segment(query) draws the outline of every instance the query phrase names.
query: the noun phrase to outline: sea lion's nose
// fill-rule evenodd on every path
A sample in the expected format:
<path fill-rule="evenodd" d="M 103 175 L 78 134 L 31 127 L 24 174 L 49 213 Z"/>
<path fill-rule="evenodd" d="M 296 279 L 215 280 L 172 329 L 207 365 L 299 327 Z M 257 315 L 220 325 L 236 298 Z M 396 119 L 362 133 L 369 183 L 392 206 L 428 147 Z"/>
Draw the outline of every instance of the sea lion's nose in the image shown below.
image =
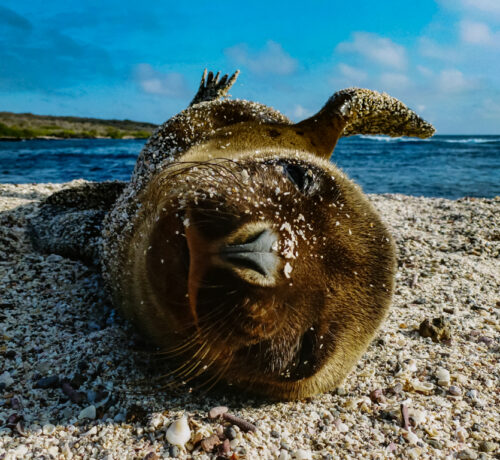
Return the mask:
<path fill-rule="evenodd" d="M 254 271 L 266 277 L 272 277 L 276 273 L 279 263 L 279 257 L 276 251 L 278 244 L 278 236 L 272 229 L 264 229 L 248 237 L 246 241 L 235 244 L 230 244 L 224 245 L 219 249 L 220 256 L 223 260 L 238 268 L 249 269 Z"/>

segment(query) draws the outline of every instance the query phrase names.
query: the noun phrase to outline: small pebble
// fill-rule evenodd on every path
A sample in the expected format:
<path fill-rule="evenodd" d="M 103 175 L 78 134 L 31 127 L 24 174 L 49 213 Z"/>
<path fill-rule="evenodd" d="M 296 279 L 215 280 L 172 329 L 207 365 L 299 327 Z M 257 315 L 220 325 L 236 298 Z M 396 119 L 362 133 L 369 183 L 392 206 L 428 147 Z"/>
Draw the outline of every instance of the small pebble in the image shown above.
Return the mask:
<path fill-rule="evenodd" d="M 234 449 L 239 446 L 240 440 L 237 438 L 236 438 L 230 441 L 230 447 L 232 450 L 236 450 Z"/>
<path fill-rule="evenodd" d="M 229 410 L 228 407 L 223 406 L 219 406 L 211 409 L 210 410 L 208 414 L 208 415 L 210 419 L 214 419 L 220 416 L 221 416 Z"/>
<path fill-rule="evenodd" d="M 347 394 L 347 390 L 343 387 L 341 386 L 336 389 L 336 391 L 337 395 L 342 396 L 348 395 Z"/>
<path fill-rule="evenodd" d="M 40 379 L 35 383 L 34 388 L 46 389 L 49 388 L 55 388 L 59 387 L 60 383 L 59 376 L 55 375 L 50 375 L 52 376 L 45 377 Z"/>
<path fill-rule="evenodd" d="M 411 431 L 409 431 L 404 434 L 405 439 L 407 440 L 409 444 L 416 445 L 420 440 L 418 436 L 414 433 Z"/>
<path fill-rule="evenodd" d="M 457 386 L 453 385 L 448 388 L 448 390 L 449 394 L 455 396 L 459 396 L 462 394 L 462 390 Z"/>
<path fill-rule="evenodd" d="M 287 450 L 282 449 L 278 458 L 278 460 L 290 460 L 291 458 L 291 456 Z"/>
<path fill-rule="evenodd" d="M 83 436 L 91 436 L 97 434 L 97 426 L 93 426 L 92 428 L 83 434 Z"/>
<path fill-rule="evenodd" d="M 475 460 L 478 458 L 478 454 L 471 449 L 467 448 L 467 449 L 462 450 L 457 453 L 457 459 L 466 460 Z"/>
<path fill-rule="evenodd" d="M 341 420 L 337 419 L 334 423 L 336 427 L 336 429 L 340 432 L 347 432 L 349 431 L 349 427 L 344 423 Z"/>
<path fill-rule="evenodd" d="M 281 448 L 286 450 L 289 451 L 291 450 L 291 446 L 290 445 L 287 441 L 283 440 L 281 440 L 280 444 Z"/>
<path fill-rule="evenodd" d="M 43 433 L 47 435 L 50 435 L 54 433 L 56 429 L 56 427 L 52 424 L 45 424 L 42 428 Z"/>
<path fill-rule="evenodd" d="M 113 421 L 117 423 L 122 423 L 126 421 L 126 415 L 124 412 L 120 412 L 113 417 Z"/>
<path fill-rule="evenodd" d="M 158 455 L 154 452 L 150 452 L 143 457 L 143 460 L 157 460 L 159 459 Z"/>
<path fill-rule="evenodd" d="M 466 396 L 467 396 L 471 399 L 476 399 L 478 394 L 477 391 L 478 390 L 473 389 L 468 391 L 467 390 Z"/>
<path fill-rule="evenodd" d="M 312 456 L 311 452 L 303 449 L 297 449 L 299 450 L 295 451 L 293 455 L 294 459 L 299 460 L 312 460 Z"/>
<path fill-rule="evenodd" d="M 178 458 L 180 453 L 180 451 L 179 447 L 175 445 L 171 445 L 169 448 L 169 456 L 172 458 Z"/>
<path fill-rule="evenodd" d="M 438 381 L 438 385 L 443 386 L 447 386 L 450 382 L 450 372 L 446 369 L 442 368 L 438 368 L 435 375 Z"/>
<path fill-rule="evenodd" d="M 489 441 L 481 441 L 479 444 L 479 451 L 482 452 L 494 452 L 497 448 L 497 444 L 493 442 Z"/>
<path fill-rule="evenodd" d="M 457 439 L 461 442 L 465 442 L 468 436 L 467 430 L 466 429 L 462 427 L 458 427 L 456 431 L 456 435 Z"/>
<path fill-rule="evenodd" d="M 212 452 L 215 446 L 216 446 L 221 443 L 220 439 L 217 435 L 213 435 L 209 437 L 202 440 L 200 444 L 202 449 L 206 452 Z"/>
<path fill-rule="evenodd" d="M 398 383 L 389 389 L 389 392 L 395 395 L 400 394 L 403 389 L 403 385 L 400 383 Z"/>
<path fill-rule="evenodd" d="M 236 438 L 237 436 L 237 432 L 231 425 L 224 430 L 224 433 L 229 440 L 232 440 Z"/>
<path fill-rule="evenodd" d="M 96 410 L 95 406 L 91 405 L 82 410 L 78 416 L 79 421 L 80 420 L 85 419 L 90 419 L 92 420 L 96 418 Z"/>
<path fill-rule="evenodd" d="M 14 451 L 14 453 L 15 457 L 13 458 L 24 458 L 24 457 L 28 452 L 28 447 L 22 444 L 21 443 Z"/>
<path fill-rule="evenodd" d="M 483 343 L 488 346 L 492 344 L 493 343 L 493 339 L 489 337 L 484 336 L 480 336 L 478 339 L 478 343 Z"/>
<path fill-rule="evenodd" d="M 427 442 L 430 446 L 434 448 L 439 450 L 443 449 L 443 445 L 440 441 L 433 439 L 428 439 Z"/>
<path fill-rule="evenodd" d="M 272 436 L 270 437 L 276 438 L 280 438 L 280 433 L 275 430 L 271 430 L 270 435 Z"/>
<path fill-rule="evenodd" d="M 219 453 L 223 456 L 227 457 L 231 451 L 231 444 L 229 439 L 225 439 L 222 444 L 219 448 Z"/>
<path fill-rule="evenodd" d="M 153 428 L 156 429 L 160 426 L 162 426 L 164 422 L 164 419 L 161 414 L 155 414 L 151 419 L 150 423 Z"/>
<path fill-rule="evenodd" d="M 385 403 L 386 401 L 386 399 L 383 393 L 382 389 L 374 389 L 370 394 L 370 398 L 372 402 L 377 403 Z"/>
<path fill-rule="evenodd" d="M 6 371 L 1 374 L 0 375 L 0 384 L 4 384 L 4 388 L 7 388 L 14 383 L 14 381 L 11 376 L 9 372 Z"/>
<path fill-rule="evenodd" d="M 419 332 L 420 336 L 425 337 L 429 337 L 435 342 L 445 342 L 451 340 L 451 332 L 449 326 L 449 322 L 446 318 L 442 317 L 438 317 L 431 320 L 427 319 L 423 320 L 419 327 Z"/>
<path fill-rule="evenodd" d="M 83 402 L 85 400 L 86 396 L 84 393 L 76 391 L 71 385 L 69 382 L 64 382 L 60 385 L 63 391 L 69 398 L 73 403 L 79 404 Z"/>

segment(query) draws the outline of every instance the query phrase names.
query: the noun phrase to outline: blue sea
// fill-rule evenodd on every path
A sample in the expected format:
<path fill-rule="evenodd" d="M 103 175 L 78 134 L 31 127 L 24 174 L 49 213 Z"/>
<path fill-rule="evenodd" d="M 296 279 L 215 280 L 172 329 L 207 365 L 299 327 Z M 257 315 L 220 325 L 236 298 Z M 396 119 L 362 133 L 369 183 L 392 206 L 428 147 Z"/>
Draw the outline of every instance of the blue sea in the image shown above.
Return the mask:
<path fill-rule="evenodd" d="M 465 196 L 480 197 L 500 196 L 500 136 L 438 136 L 425 140 L 410 138 L 390 138 L 382 136 L 357 136 L 340 139 L 331 159 L 352 178 L 360 184 L 366 193 L 400 193 L 417 196 L 456 198 Z M 65 182 L 79 178 L 96 181 L 111 180 L 128 180 L 132 172 L 137 156 L 145 142 L 144 140 L 75 139 L 71 140 L 35 140 L 16 142 L 0 142 L 0 183 Z"/>

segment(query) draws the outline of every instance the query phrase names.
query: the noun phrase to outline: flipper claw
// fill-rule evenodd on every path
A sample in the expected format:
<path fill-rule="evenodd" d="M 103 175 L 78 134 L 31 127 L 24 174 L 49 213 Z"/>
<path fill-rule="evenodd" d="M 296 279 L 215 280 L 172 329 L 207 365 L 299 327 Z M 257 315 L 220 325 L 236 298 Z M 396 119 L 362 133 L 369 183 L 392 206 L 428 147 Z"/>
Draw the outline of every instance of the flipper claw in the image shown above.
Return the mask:
<path fill-rule="evenodd" d="M 190 106 L 200 103 L 200 102 L 216 100 L 227 96 L 229 90 L 236 80 L 239 74 L 239 70 L 233 73 L 230 78 L 226 73 L 219 81 L 220 73 L 219 71 L 215 76 L 212 71 L 207 72 L 206 68 L 203 73 L 198 91 L 190 104 Z"/>

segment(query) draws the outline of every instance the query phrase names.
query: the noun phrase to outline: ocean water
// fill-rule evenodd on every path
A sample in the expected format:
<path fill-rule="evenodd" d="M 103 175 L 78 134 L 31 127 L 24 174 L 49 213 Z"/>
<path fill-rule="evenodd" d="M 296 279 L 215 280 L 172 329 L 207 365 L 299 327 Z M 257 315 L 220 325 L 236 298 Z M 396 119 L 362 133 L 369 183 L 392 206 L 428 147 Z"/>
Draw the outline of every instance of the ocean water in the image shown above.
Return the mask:
<path fill-rule="evenodd" d="M 482 197 L 500 196 L 500 136 L 485 136 L 438 136 L 425 140 L 410 138 L 389 138 L 382 136 L 356 136 L 340 139 L 331 159 L 369 193 L 400 193 L 418 196 L 456 198 L 465 196 Z M 129 180 L 138 154 L 144 144 L 145 140 L 74 139 L 70 140 L 38 140 L 15 142 L 0 142 L 0 183 L 65 182 L 79 178 L 96 181 L 111 180 Z"/>

